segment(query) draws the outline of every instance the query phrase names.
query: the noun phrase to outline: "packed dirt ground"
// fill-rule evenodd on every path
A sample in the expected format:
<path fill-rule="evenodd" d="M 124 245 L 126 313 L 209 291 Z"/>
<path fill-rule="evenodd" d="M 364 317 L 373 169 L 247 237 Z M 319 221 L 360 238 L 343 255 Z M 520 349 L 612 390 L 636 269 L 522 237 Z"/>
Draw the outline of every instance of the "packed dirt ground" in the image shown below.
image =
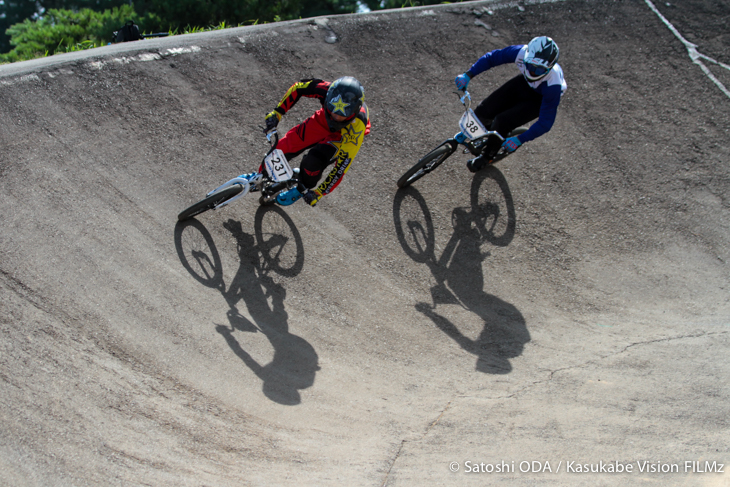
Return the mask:
<path fill-rule="evenodd" d="M 309 485 L 313 486 L 532 485 L 730 485 L 730 281 L 730 70 L 730 4 L 717 0 L 650 3 L 640 0 L 556 1 L 552 2 L 475 2 L 295 21 L 123 44 L 0 67 L 0 485 Z M 179 224 L 176 215 L 218 184 L 257 167 L 268 146 L 259 127 L 292 83 L 306 77 L 334 78 L 352 74 L 365 85 L 373 130 L 342 184 L 316 206 L 260 207 L 253 196 Z M 527 42 L 535 35 L 551 35 L 558 43 L 568 86 L 553 131 L 521 148 L 501 164 L 472 175 L 460 152 L 409 189 L 398 191 L 395 182 L 419 157 L 456 132 L 461 108 L 452 80 L 488 50 Z M 517 72 L 505 65 L 473 79 L 468 89 L 479 100 Z M 320 106 L 305 98 L 281 122 L 287 130 Z"/>

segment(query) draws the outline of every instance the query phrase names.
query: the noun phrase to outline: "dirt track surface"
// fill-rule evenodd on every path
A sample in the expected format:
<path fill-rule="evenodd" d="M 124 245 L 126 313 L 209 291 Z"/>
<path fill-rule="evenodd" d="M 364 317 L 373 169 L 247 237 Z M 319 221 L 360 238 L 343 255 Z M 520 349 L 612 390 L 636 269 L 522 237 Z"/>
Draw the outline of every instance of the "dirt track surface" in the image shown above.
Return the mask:
<path fill-rule="evenodd" d="M 509 5 L 483 2 L 319 19 L 146 41 L 0 68 L 0 485 L 309 485 L 313 486 L 530 485 L 730 485 L 729 473 L 694 473 L 707 462 L 730 465 L 730 279 L 730 99 L 690 58 L 685 46 L 644 2 L 636 0 Z M 256 167 L 268 146 L 258 127 L 293 81 L 313 76 L 331 79 L 352 74 L 365 84 L 374 128 L 343 183 L 316 207 L 260 208 L 255 197 L 179 225 L 176 214 L 223 181 Z M 554 129 L 495 167 L 472 176 L 459 153 L 407 191 L 396 191 L 395 180 L 423 154 L 456 131 L 460 108 L 452 81 L 484 52 L 545 34 L 557 40 L 568 85 Z M 730 65 L 727 2 L 700 0 L 656 5 L 681 35 L 711 59 Z M 479 100 L 516 72 L 507 65 L 473 79 L 469 89 Z M 306 98 L 281 123 L 287 130 L 319 106 Z M 629 473 L 574 473 L 601 464 L 632 465 Z M 507 465 L 507 473 L 469 473 L 467 462 Z M 730 88 L 729 71 L 705 61 L 717 80 Z"/>

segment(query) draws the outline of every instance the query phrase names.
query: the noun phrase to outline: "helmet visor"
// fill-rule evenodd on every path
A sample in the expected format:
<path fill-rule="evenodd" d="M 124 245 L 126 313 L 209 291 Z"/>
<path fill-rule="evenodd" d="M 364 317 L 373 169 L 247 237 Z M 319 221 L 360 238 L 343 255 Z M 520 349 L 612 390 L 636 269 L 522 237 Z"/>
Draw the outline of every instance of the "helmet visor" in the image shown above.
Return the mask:
<path fill-rule="evenodd" d="M 531 63 L 525 63 L 525 67 L 529 74 L 533 77 L 539 77 L 544 75 L 548 72 L 548 68 L 541 66 L 535 65 Z"/>

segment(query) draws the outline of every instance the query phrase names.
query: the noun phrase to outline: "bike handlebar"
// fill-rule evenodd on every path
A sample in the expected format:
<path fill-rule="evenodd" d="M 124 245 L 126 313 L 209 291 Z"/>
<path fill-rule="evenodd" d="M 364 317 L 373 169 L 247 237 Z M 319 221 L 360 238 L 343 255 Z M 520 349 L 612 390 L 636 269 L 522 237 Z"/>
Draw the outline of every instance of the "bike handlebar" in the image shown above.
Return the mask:
<path fill-rule="evenodd" d="M 276 149 L 279 139 L 278 132 L 277 128 L 274 128 L 264 134 L 269 142 L 270 142 L 271 146 L 270 150 L 267 152 L 266 156 L 267 156 Z M 272 139 L 273 137 L 273 141 L 272 143 Z"/>
<path fill-rule="evenodd" d="M 269 131 L 265 133 L 267 140 L 272 144 L 271 145 L 275 147 L 278 143 L 278 139 L 279 139 L 278 135 L 278 131 L 275 127 Z M 271 143 L 272 138 L 273 136 L 275 142 Z"/>
<path fill-rule="evenodd" d="M 465 106 L 465 112 L 469 110 L 472 100 L 469 92 L 465 88 L 455 92 L 460 98 L 461 103 Z M 502 135 L 495 131 L 487 130 L 486 135 L 492 135 L 497 136 L 503 143 L 505 139 Z"/>
<path fill-rule="evenodd" d="M 455 92 L 460 98 L 461 103 L 465 106 L 467 110 L 469 109 L 471 102 L 471 97 L 469 93 L 466 89 L 463 89 L 456 92 Z M 468 104 L 467 102 L 466 100 L 468 100 Z"/>

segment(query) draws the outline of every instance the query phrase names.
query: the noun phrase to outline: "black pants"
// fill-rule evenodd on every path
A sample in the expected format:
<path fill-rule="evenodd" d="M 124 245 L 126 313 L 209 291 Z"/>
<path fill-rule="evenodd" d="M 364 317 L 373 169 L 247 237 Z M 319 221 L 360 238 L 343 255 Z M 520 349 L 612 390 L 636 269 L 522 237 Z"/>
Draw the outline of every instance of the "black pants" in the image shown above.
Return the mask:
<path fill-rule="evenodd" d="M 474 111 L 476 115 L 486 128 L 498 132 L 504 139 L 514 129 L 538 118 L 542 101 L 542 96 L 529 86 L 523 75 L 520 74 L 509 80 L 480 103 Z M 501 145 L 500 141 L 490 138 L 484 153 L 490 157 L 497 153 Z"/>
<path fill-rule="evenodd" d="M 299 181 L 300 185 L 307 189 L 314 188 L 321 178 L 325 168 L 333 163 L 333 159 L 337 151 L 336 147 L 330 144 L 325 143 L 321 143 L 313 146 L 303 158 L 300 166 Z M 284 154 L 288 161 L 300 154 L 301 152 L 293 154 Z"/>

